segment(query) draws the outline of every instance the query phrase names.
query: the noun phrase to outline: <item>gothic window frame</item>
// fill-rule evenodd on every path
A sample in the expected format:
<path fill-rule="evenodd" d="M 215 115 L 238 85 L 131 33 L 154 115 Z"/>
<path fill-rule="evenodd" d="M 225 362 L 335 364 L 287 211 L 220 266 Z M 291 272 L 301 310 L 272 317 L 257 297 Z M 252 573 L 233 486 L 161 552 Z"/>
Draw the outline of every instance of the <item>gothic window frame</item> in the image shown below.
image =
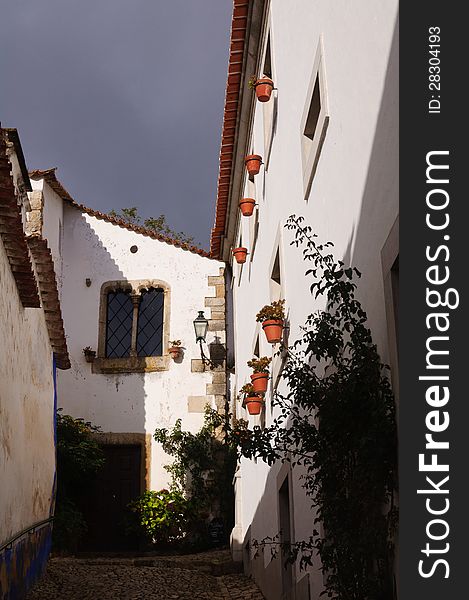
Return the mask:
<path fill-rule="evenodd" d="M 169 331 L 171 298 L 170 286 L 164 281 L 157 279 L 146 279 L 144 280 L 125 280 L 105 282 L 101 287 L 100 296 L 99 319 L 98 349 L 97 356 L 92 365 L 92 373 L 137 373 L 169 370 L 170 360 L 168 351 L 170 335 Z M 110 357 L 106 355 L 107 349 L 108 313 L 108 294 L 120 290 L 130 293 L 133 305 L 131 346 L 129 356 L 121 357 Z M 163 290 L 162 345 L 162 354 L 157 356 L 138 356 L 137 342 L 139 306 L 144 293 L 151 289 L 159 289 Z"/>

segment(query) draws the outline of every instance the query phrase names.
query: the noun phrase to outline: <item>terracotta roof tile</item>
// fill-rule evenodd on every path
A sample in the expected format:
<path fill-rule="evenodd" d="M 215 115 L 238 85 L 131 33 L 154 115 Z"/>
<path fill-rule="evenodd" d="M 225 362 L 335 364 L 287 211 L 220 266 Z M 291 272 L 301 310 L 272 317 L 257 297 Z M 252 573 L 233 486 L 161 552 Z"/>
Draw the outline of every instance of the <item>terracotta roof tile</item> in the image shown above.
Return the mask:
<path fill-rule="evenodd" d="M 40 300 L 35 276 L 25 236 L 20 206 L 17 200 L 10 162 L 7 155 L 7 130 L 1 130 L 0 139 L 0 234 L 16 285 L 21 302 L 24 307 L 35 308 L 40 307 Z"/>
<path fill-rule="evenodd" d="M 158 233 L 153 230 L 137 225 L 132 224 L 122 219 L 90 208 L 84 205 L 77 203 L 63 186 L 56 176 L 56 168 L 44 170 L 34 170 L 29 173 L 30 179 L 37 180 L 44 179 L 53 190 L 68 204 L 89 215 L 142 235 L 164 242 L 173 246 L 207 258 L 212 258 L 211 254 L 205 250 L 194 245 L 181 242 L 175 239 Z"/>

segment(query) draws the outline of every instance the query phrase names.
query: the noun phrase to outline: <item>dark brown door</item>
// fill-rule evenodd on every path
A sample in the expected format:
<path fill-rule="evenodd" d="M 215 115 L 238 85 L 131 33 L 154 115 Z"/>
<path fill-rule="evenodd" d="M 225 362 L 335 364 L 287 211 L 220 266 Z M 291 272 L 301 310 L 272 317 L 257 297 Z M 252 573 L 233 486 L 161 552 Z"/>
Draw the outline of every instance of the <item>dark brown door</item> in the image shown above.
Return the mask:
<path fill-rule="evenodd" d="M 141 494 L 140 476 L 141 468 L 141 445 L 107 445 L 102 447 L 106 459 L 104 467 L 97 473 L 88 490 L 84 491 L 83 505 L 85 518 L 88 525 L 88 532 L 81 545 L 81 550 L 94 551 L 123 551 L 137 549 L 137 541 L 135 536 L 127 535 L 125 526 L 127 510 L 127 505 Z"/>

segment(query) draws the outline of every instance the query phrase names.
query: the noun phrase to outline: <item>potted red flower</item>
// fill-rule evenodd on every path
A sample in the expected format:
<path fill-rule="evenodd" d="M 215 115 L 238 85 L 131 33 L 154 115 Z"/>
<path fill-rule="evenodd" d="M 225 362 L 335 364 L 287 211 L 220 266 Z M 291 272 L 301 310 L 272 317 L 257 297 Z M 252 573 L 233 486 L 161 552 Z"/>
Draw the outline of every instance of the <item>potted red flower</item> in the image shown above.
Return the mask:
<path fill-rule="evenodd" d="M 254 358 L 246 363 L 247 365 L 253 369 L 253 373 L 251 375 L 251 381 L 255 392 L 258 393 L 264 394 L 267 390 L 269 375 L 269 371 L 268 367 L 272 359 L 267 357 L 262 357 L 260 358 Z"/>
<path fill-rule="evenodd" d="M 246 262 L 247 250 L 247 248 L 243 247 L 233 248 L 232 252 L 238 264 L 242 264 Z"/>
<path fill-rule="evenodd" d="M 261 323 L 268 342 L 272 344 L 281 343 L 285 317 L 284 308 L 285 300 L 277 300 L 279 301 L 274 301 L 269 305 L 264 306 L 256 315 L 256 320 Z"/>
<path fill-rule="evenodd" d="M 251 155 L 247 155 L 244 160 L 246 168 L 248 172 L 249 176 L 254 176 L 258 174 L 260 170 L 260 166 L 262 163 L 262 157 L 259 155 L 253 154 Z"/>
<path fill-rule="evenodd" d="M 182 357 L 183 349 L 181 346 L 182 343 L 181 340 L 174 340 L 169 342 L 169 346 L 168 351 L 173 360 L 177 360 Z"/>
<path fill-rule="evenodd" d="M 263 404 L 263 398 L 256 393 L 252 384 L 248 383 L 243 386 L 240 391 L 241 394 L 244 394 L 244 401 L 249 414 L 252 415 L 259 415 L 261 412 Z"/>
<path fill-rule="evenodd" d="M 265 76 L 260 78 L 253 76 L 249 81 L 249 86 L 255 90 L 257 99 L 261 102 L 267 102 L 270 100 L 273 89 L 274 88 L 274 84 L 271 78 Z"/>
<path fill-rule="evenodd" d="M 251 198 L 243 198 L 239 201 L 239 205 L 242 215 L 248 217 L 252 215 L 254 210 L 255 202 L 255 200 Z"/>

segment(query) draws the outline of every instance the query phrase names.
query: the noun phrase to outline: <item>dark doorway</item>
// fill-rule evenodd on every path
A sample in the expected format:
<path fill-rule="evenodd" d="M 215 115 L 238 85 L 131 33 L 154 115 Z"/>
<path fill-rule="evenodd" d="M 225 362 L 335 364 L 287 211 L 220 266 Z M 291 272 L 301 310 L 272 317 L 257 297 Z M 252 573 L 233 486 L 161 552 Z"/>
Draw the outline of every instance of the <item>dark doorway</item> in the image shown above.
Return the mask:
<path fill-rule="evenodd" d="M 128 504 L 142 493 L 141 486 L 141 445 L 104 445 L 103 449 L 106 461 L 104 467 L 97 473 L 88 490 L 85 490 L 83 498 L 83 511 L 88 527 L 88 531 L 81 545 L 81 550 L 114 552 L 135 550 L 139 547 L 137 537 L 126 533 L 125 524 Z"/>

